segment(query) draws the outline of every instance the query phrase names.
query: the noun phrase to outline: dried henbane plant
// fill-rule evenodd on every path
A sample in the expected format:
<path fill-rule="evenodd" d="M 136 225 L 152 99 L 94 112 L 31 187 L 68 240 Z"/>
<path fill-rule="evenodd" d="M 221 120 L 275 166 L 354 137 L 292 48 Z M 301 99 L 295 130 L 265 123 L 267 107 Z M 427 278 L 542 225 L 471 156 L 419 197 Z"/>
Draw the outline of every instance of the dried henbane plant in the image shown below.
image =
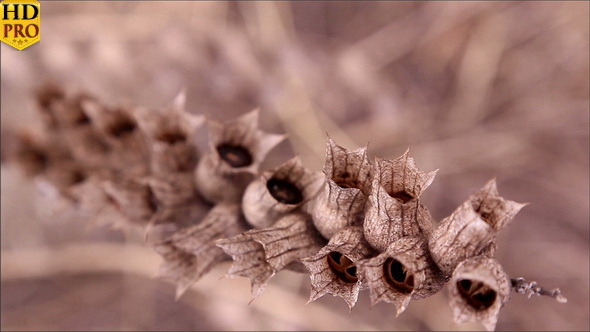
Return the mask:
<path fill-rule="evenodd" d="M 146 245 L 153 247 L 164 259 L 159 275 L 176 283 L 178 297 L 219 262 L 234 260 L 226 276 L 250 278 L 253 299 L 261 295 L 272 276 L 284 269 L 311 274 L 311 302 L 327 294 L 343 298 L 350 308 L 354 306 L 360 291 L 368 288 L 372 304 L 383 301 L 395 304 L 400 315 L 411 302 L 431 296 L 447 285 L 450 305 L 456 322 L 475 321 L 494 331 L 501 309 L 509 300 L 510 292 L 550 296 L 561 302 L 567 302 L 558 289 L 547 290 L 522 278 L 510 279 L 494 256 L 497 248 L 496 237 L 525 205 L 500 197 L 494 178 L 472 195 L 448 217 L 437 224 L 419 198 L 434 180 L 437 171 L 420 171 L 408 151 L 398 158 L 368 158 L 366 147 L 350 151 L 327 137 L 324 173 L 307 169 L 297 156 L 270 170 L 259 170 L 266 155 L 286 136 L 268 133 L 258 128 L 258 109 L 225 124 L 185 111 L 185 93 L 180 93 L 170 105 L 156 111 L 127 106 L 110 107 L 84 93 L 73 93 L 55 86 L 47 86 L 38 93 L 37 100 L 43 123 L 41 130 L 23 130 L 11 155 L 27 175 L 34 177 L 42 189 L 63 205 L 98 224 L 106 223 L 127 231 L 137 227 L 146 234 Z M 193 135 L 203 129 L 206 122 L 209 132 L 209 150 L 199 153 Z"/>

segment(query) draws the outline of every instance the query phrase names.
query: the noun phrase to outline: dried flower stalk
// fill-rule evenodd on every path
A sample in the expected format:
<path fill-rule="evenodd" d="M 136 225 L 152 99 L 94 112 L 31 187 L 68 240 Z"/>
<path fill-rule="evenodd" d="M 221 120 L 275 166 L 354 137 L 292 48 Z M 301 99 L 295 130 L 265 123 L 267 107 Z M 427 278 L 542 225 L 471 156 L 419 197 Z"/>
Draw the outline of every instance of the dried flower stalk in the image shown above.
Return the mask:
<path fill-rule="evenodd" d="M 351 151 L 336 144 L 329 136 L 326 145 L 326 158 L 323 170 L 326 177 L 326 182 L 315 199 L 312 214 L 316 227 L 324 237 L 329 239 L 337 232 L 347 226 L 361 226 L 363 221 L 365 204 L 371 189 L 371 181 L 372 167 L 367 156 L 367 147 Z"/>
<path fill-rule="evenodd" d="M 488 331 L 494 331 L 498 319 L 500 308 L 509 301 L 510 289 L 510 282 L 499 263 L 494 259 L 480 256 L 467 259 L 461 262 L 454 271 L 448 286 L 449 290 L 449 301 L 454 317 L 455 323 L 460 323 L 468 321 L 474 322 L 481 322 Z"/>
<path fill-rule="evenodd" d="M 457 209 L 448 217 L 444 219 L 434 231 L 429 241 L 430 252 L 434 260 L 446 276 L 450 275 L 459 262 L 465 259 L 479 255 L 485 251 L 487 255 L 495 252 L 493 242 L 498 230 L 506 226 L 525 204 L 514 202 L 500 197 L 497 188 L 495 178 L 486 184 L 482 189 L 472 195 Z"/>
<path fill-rule="evenodd" d="M 269 151 L 282 141 L 286 137 L 282 135 L 269 134 L 258 129 L 258 110 L 254 110 L 233 121 L 223 124 L 209 119 L 207 122 L 209 130 L 210 149 L 199 161 L 196 169 L 195 176 L 197 187 L 203 198 L 210 202 L 240 202 L 244 191 L 247 186 L 254 178 L 258 171 L 260 164 L 264 159 Z"/>
<path fill-rule="evenodd" d="M 421 235 L 428 239 L 433 227 L 433 222 L 429 211 L 419 201 L 420 196 L 433 180 L 437 171 L 427 172 L 420 171 L 415 165 L 414 159 L 410 155 L 408 150 L 401 157 L 394 159 L 386 159 L 376 158 L 372 189 L 363 226 L 366 240 L 376 249 L 380 251 L 385 251 L 390 243 L 404 237 Z"/>
<path fill-rule="evenodd" d="M 302 259 L 303 263 L 310 273 L 311 283 L 311 292 L 309 302 L 314 301 L 324 295 L 327 294 L 343 298 L 351 310 L 357 300 L 358 294 L 361 289 L 361 281 L 357 275 L 357 268 L 356 263 L 371 256 L 374 252 L 364 238 L 362 228 L 358 226 L 350 226 L 342 229 L 331 238 L 328 244 L 324 247 L 315 255 Z"/>
<path fill-rule="evenodd" d="M 431 296 L 441 289 L 446 280 L 430 256 L 426 240 L 420 236 L 402 238 L 390 244 L 386 251 L 375 257 L 363 260 L 358 263 L 359 272 L 362 282 L 366 284 L 370 291 L 371 301 L 373 305 L 379 302 L 384 301 L 395 304 L 397 308 L 397 316 L 405 310 L 411 299 L 417 300 Z"/>
<path fill-rule="evenodd" d="M 314 197 L 323 183 L 323 176 L 318 172 L 313 172 L 302 166 L 300 157 L 295 157 L 276 168 L 264 172 L 255 180 L 251 182 L 244 192 L 242 203 L 242 208 L 247 221 L 254 227 L 263 228 L 270 227 L 280 218 L 286 214 L 299 208 Z"/>

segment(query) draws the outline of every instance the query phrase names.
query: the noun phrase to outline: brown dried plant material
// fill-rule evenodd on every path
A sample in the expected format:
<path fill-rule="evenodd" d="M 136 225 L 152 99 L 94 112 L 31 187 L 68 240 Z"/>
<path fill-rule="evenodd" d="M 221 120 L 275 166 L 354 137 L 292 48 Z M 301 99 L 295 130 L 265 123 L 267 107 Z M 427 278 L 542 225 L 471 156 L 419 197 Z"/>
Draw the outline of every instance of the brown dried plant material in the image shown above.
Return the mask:
<path fill-rule="evenodd" d="M 506 226 L 525 204 L 507 200 L 499 196 L 495 179 L 486 184 L 482 189 L 472 195 L 448 217 L 444 219 L 434 231 L 429 241 L 430 252 L 434 260 L 445 275 L 449 276 L 460 261 L 482 254 L 490 257 L 495 251 L 494 240 L 498 230 Z"/>
<path fill-rule="evenodd" d="M 79 93 L 72 91 L 66 91 L 62 88 L 51 84 L 45 86 L 38 90 L 36 97 L 40 112 L 47 128 L 50 129 L 76 127 L 82 125 L 88 125 L 91 121 L 87 114 L 82 110 L 81 103 L 86 100 L 93 98 L 83 93 Z"/>
<path fill-rule="evenodd" d="M 203 198 L 210 202 L 241 202 L 242 196 L 246 187 L 254 178 L 258 171 L 260 165 L 270 150 L 284 139 L 285 135 L 270 134 L 258 129 L 258 122 L 259 110 L 254 110 L 232 121 L 223 124 L 212 120 L 208 120 L 210 149 L 199 161 L 196 169 L 195 176 L 197 187 Z"/>
<path fill-rule="evenodd" d="M 229 258 L 222 250 L 215 245 L 215 240 L 234 236 L 243 232 L 247 229 L 247 225 L 243 217 L 238 204 L 219 204 L 212 208 L 204 219 L 198 224 L 182 229 L 163 241 L 154 245 L 155 250 L 165 259 L 157 275 L 162 278 L 174 280 L 177 285 L 176 298 L 180 297 L 189 287 L 217 264 Z"/>
<path fill-rule="evenodd" d="M 419 198 L 422 193 L 432 182 L 437 171 L 425 172 L 419 170 L 407 150 L 401 157 L 394 159 L 386 159 L 376 158 L 372 187 L 365 218 L 363 225 L 366 239 L 374 248 L 380 251 L 385 251 L 390 243 L 404 237 L 422 235 L 428 239 L 433 227 L 433 221 L 428 209 L 419 202 Z"/>
<path fill-rule="evenodd" d="M 494 259 L 480 256 L 464 260 L 457 266 L 448 285 L 449 293 L 449 301 L 454 317 L 455 323 L 470 322 L 481 322 L 488 331 L 493 331 L 496 325 L 501 307 L 509 301 L 510 291 L 510 282 L 498 261 Z"/>
<path fill-rule="evenodd" d="M 233 258 L 234 262 L 227 273 L 227 277 L 248 277 L 251 281 L 253 299 L 257 298 L 264 290 L 269 279 L 284 268 L 290 268 L 294 264 L 298 263 L 301 258 L 309 256 L 317 252 L 326 244 L 326 240 L 322 238 L 313 225 L 310 215 L 306 213 L 296 212 L 284 216 L 277 221 L 274 226 L 266 228 L 250 230 L 233 238 L 217 240 L 217 245 Z"/>
<path fill-rule="evenodd" d="M 329 136 L 326 145 L 326 158 L 323 170 L 327 180 L 315 200 L 312 210 L 312 215 L 316 227 L 325 238 L 330 238 L 341 229 L 348 226 L 359 226 L 363 223 L 365 204 L 371 189 L 371 180 L 372 166 L 367 156 L 367 146 L 351 151 L 336 144 Z"/>
<path fill-rule="evenodd" d="M 175 173 L 168 176 L 155 176 L 147 177 L 146 180 L 160 207 L 172 208 L 187 204 L 199 199 L 199 197 L 194 184 L 194 178 L 192 172 L 185 172 L 183 173 Z"/>
<path fill-rule="evenodd" d="M 104 180 L 102 186 L 110 202 L 125 216 L 134 224 L 147 225 L 151 222 L 152 218 L 158 209 L 158 204 L 150 187 L 144 180 L 133 178 L 115 178 Z"/>
<path fill-rule="evenodd" d="M 133 109 L 128 107 L 119 107 L 113 108 L 107 107 L 92 100 L 87 100 L 82 102 L 82 108 L 91 120 L 92 125 L 97 133 L 108 147 L 108 151 L 105 163 L 102 167 L 108 167 L 114 170 L 123 171 L 128 176 L 140 176 L 148 174 L 148 152 L 144 136 L 141 132 L 133 113 Z"/>
<path fill-rule="evenodd" d="M 136 115 L 140 128 L 148 139 L 148 143 L 150 147 L 151 157 L 150 161 L 152 173 L 159 176 L 179 172 L 192 172 L 197 164 L 198 154 L 197 148 L 192 139 L 194 135 L 202 126 L 204 122 L 204 116 L 190 113 L 185 109 L 186 98 L 184 90 L 178 94 L 170 105 L 158 110 L 137 109 Z"/>
<path fill-rule="evenodd" d="M 370 257 L 375 253 L 364 238 L 362 227 L 358 226 L 350 226 L 342 229 L 332 237 L 327 245 L 320 250 L 317 254 L 302 259 L 302 262 L 311 274 L 311 292 L 309 302 L 313 301 L 326 294 L 330 294 L 344 299 L 351 310 L 357 300 L 358 294 L 361 289 L 361 281 L 358 277 L 356 264 L 362 260 Z"/>
<path fill-rule="evenodd" d="M 390 244 L 386 251 L 375 257 L 358 262 L 359 274 L 362 281 L 369 288 L 372 305 L 384 301 L 395 304 L 397 308 L 397 315 L 403 312 L 407 307 L 411 299 L 417 300 L 431 296 L 440 290 L 445 282 L 445 278 L 431 258 L 428 250 L 427 241 L 421 236 L 401 238 Z"/>
<path fill-rule="evenodd" d="M 41 131 L 34 131 L 30 129 L 25 129 L 18 133 L 16 137 L 16 143 L 13 150 L 10 153 L 10 158 L 16 162 L 27 176 L 34 176 L 43 174 L 51 168 L 56 166 L 60 160 L 71 160 L 72 157 L 69 150 L 60 142 L 47 135 Z"/>
<path fill-rule="evenodd" d="M 253 227 L 264 228 L 272 226 L 277 220 L 286 214 L 299 208 L 315 196 L 323 183 L 324 179 L 323 175 L 319 172 L 315 172 L 308 169 L 303 166 L 299 157 L 295 157 L 276 168 L 263 172 L 256 180 L 252 181 L 246 189 L 243 196 L 242 203 L 242 209 L 247 220 Z"/>

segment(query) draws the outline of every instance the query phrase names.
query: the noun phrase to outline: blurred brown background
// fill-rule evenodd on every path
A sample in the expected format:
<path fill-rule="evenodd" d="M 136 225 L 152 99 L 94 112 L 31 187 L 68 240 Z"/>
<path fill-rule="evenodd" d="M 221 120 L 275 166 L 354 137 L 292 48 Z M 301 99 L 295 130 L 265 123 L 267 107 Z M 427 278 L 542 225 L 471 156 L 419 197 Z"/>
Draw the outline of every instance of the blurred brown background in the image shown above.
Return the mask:
<path fill-rule="evenodd" d="M 530 203 L 500 235 L 498 258 L 511 277 L 523 276 L 549 288 L 560 287 L 570 302 L 562 305 L 551 299 L 514 294 L 501 312 L 497 330 L 589 330 L 589 2 L 337 2 L 63 2 L 42 2 L 42 42 L 21 52 L 1 45 L 2 144 L 9 144 L 11 131 L 37 122 L 32 93 L 46 80 L 89 91 L 111 105 L 123 102 L 150 107 L 161 107 L 186 86 L 189 110 L 225 120 L 260 106 L 262 127 L 273 132 L 288 132 L 290 139 L 271 154 L 265 166 L 274 166 L 298 152 L 306 165 L 319 170 L 323 163 L 326 132 L 344 147 L 355 148 L 368 143 L 371 156 L 398 157 L 409 147 L 420 169 L 441 169 L 423 198 L 436 220 L 440 220 L 489 179 L 496 176 L 501 194 L 509 199 Z M 248 280 L 220 278 L 230 265 L 219 266 L 176 303 L 172 284 L 152 279 L 161 259 L 141 243 L 141 238 L 102 228 L 87 228 L 88 221 L 66 217 L 45 197 L 13 165 L 2 162 L 2 272 L 1 329 L 6 330 L 263 330 L 459 330 L 482 329 L 478 324 L 454 325 L 444 292 L 414 303 L 397 319 L 393 305 L 381 303 L 370 309 L 368 292 L 362 292 L 351 314 L 343 301 L 328 296 L 308 305 L 309 277 L 285 271 L 273 278 L 267 291 L 251 305 Z"/>

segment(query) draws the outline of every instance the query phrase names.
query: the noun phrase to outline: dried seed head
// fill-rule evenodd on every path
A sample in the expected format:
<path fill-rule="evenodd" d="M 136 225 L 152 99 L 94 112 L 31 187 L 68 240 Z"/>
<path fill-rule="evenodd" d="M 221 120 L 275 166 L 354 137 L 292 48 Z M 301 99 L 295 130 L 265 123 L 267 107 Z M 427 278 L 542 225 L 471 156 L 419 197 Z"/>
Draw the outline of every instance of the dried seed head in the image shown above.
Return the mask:
<path fill-rule="evenodd" d="M 208 119 L 208 124 L 210 140 L 210 150 L 199 161 L 195 174 L 196 183 L 199 191 L 205 199 L 211 202 L 240 202 L 246 186 L 253 180 L 261 163 L 269 151 L 284 139 L 284 135 L 269 134 L 258 129 L 258 110 L 254 110 L 233 121 L 224 124 Z"/>
<path fill-rule="evenodd" d="M 493 331 L 496 325 L 500 309 L 509 299 L 510 287 L 510 282 L 499 263 L 495 259 L 480 256 L 467 259 L 461 262 L 454 271 L 448 286 L 449 290 L 449 302 L 454 315 L 454 319 L 456 323 L 471 321 L 481 322 L 488 331 Z"/>
<path fill-rule="evenodd" d="M 219 204 L 212 208 L 205 218 L 199 224 L 188 227 L 177 232 L 167 239 L 155 245 L 155 250 L 164 257 L 164 262 L 159 270 L 159 277 L 174 280 L 177 284 L 177 298 L 181 296 L 191 285 L 220 262 L 228 258 L 222 250 L 215 245 L 215 240 L 240 234 L 246 230 L 246 224 L 241 213 L 239 205 L 235 204 Z"/>
<path fill-rule="evenodd" d="M 149 142 L 151 153 L 151 159 L 150 163 L 152 172 L 159 175 L 168 174 L 172 172 L 189 172 L 193 171 L 197 161 L 197 148 L 193 141 L 193 136 L 202 126 L 204 122 L 204 117 L 190 113 L 185 109 L 186 95 L 184 91 L 179 93 L 171 104 L 159 110 L 149 110 L 141 109 L 137 110 L 136 115 L 140 127 L 147 137 Z"/>
<path fill-rule="evenodd" d="M 256 180 L 252 181 L 246 189 L 242 201 L 242 208 L 247 221 L 254 227 L 263 228 L 272 226 L 274 222 L 284 215 L 299 208 L 305 203 L 314 197 L 322 184 L 324 178 L 321 173 L 310 171 L 302 165 L 299 157 L 295 157 L 276 168 L 263 172 Z"/>
<path fill-rule="evenodd" d="M 396 304 L 398 315 L 405 310 L 411 299 L 423 299 L 436 293 L 441 289 L 445 281 L 444 277 L 430 256 L 426 240 L 421 236 L 402 238 L 390 244 L 386 251 L 374 257 L 359 262 L 359 271 L 362 280 L 370 290 L 372 305 L 382 301 Z"/>
<path fill-rule="evenodd" d="M 251 278 L 253 299 L 259 296 L 265 288 L 268 281 L 274 274 L 290 266 L 302 258 L 316 253 L 326 242 L 314 227 L 309 214 L 298 212 L 286 215 L 278 220 L 272 227 L 250 230 L 236 237 L 217 241 L 217 245 L 234 258 L 234 263 L 228 272 L 228 276 L 232 277 L 241 276 Z"/>
<path fill-rule="evenodd" d="M 431 184 L 437 171 L 427 172 L 421 172 L 415 165 L 414 159 L 410 155 L 408 151 L 400 157 L 392 160 L 376 158 L 372 189 L 363 225 L 367 241 L 375 248 L 380 251 L 386 250 L 389 244 L 403 237 L 421 235 L 428 239 L 433 227 L 432 218 L 428 210 L 418 200 L 423 191 Z"/>
<path fill-rule="evenodd" d="M 71 127 L 89 125 L 91 120 L 80 105 L 85 101 L 93 98 L 83 93 L 75 93 L 71 91 L 67 91 L 55 86 L 47 86 L 39 90 L 37 97 L 37 102 L 42 115 L 47 127 L 53 129 L 58 127 L 67 128 Z"/>
<path fill-rule="evenodd" d="M 372 167 L 368 159 L 366 147 L 351 151 L 337 145 L 329 136 L 327 140 L 326 159 L 323 171 L 326 177 L 326 182 L 314 201 L 312 214 L 316 227 L 325 238 L 330 238 L 341 229 L 348 226 L 361 226 L 363 221 L 365 204 L 371 189 L 371 180 Z"/>
<path fill-rule="evenodd" d="M 508 224 L 519 210 L 526 205 L 507 200 L 498 195 L 495 180 L 491 180 L 481 190 L 472 195 L 448 217 L 444 219 L 434 231 L 429 241 L 430 252 L 434 260 L 445 275 L 449 276 L 461 260 L 483 254 L 490 255 L 496 251 L 493 242 L 498 230 Z"/>
<path fill-rule="evenodd" d="M 361 286 L 361 282 L 358 277 L 356 264 L 360 261 L 369 257 L 374 253 L 372 249 L 364 238 L 362 228 L 353 226 L 343 228 L 330 239 L 329 243 L 313 256 L 302 259 L 302 262 L 311 274 L 311 292 L 309 302 L 313 301 L 326 294 L 329 294 L 343 298 L 351 309 L 356 302 Z"/>

